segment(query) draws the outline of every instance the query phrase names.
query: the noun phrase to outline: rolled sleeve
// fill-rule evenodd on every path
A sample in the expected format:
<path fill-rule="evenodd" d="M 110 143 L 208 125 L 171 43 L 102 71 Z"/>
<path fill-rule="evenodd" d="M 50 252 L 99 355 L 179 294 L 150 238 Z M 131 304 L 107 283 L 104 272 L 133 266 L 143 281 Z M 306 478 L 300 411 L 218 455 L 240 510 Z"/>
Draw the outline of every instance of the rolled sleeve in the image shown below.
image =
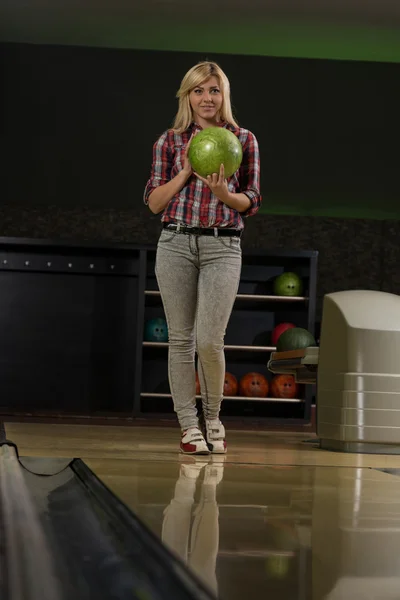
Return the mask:
<path fill-rule="evenodd" d="M 153 158 L 150 178 L 147 182 L 145 188 L 143 198 L 144 203 L 148 206 L 150 194 L 158 187 L 170 181 L 170 177 L 172 168 L 171 151 L 169 141 L 168 130 L 156 141 L 153 147 Z"/>
<path fill-rule="evenodd" d="M 245 211 L 241 213 L 241 217 L 249 217 L 255 215 L 258 211 L 261 205 L 262 199 L 260 189 L 260 160 L 258 143 L 256 137 L 249 131 L 243 150 L 243 158 L 240 170 L 240 191 L 248 197 L 252 205 Z"/>

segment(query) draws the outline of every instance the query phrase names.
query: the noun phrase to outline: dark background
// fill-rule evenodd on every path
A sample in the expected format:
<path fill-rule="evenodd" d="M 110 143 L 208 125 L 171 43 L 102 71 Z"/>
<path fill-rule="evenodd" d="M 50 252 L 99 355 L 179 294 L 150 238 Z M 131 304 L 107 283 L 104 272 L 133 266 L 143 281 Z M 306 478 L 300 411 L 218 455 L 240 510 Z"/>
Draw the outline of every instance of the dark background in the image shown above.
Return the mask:
<path fill-rule="evenodd" d="M 150 170 L 152 145 L 158 135 L 170 125 L 176 110 L 175 94 L 183 73 L 197 61 L 207 58 L 219 61 L 231 80 L 235 112 L 241 124 L 255 132 L 261 147 L 263 210 L 248 221 L 243 248 L 317 249 L 320 253 L 318 296 L 340 289 L 364 288 L 400 292 L 398 237 L 400 227 L 396 218 L 400 212 L 396 144 L 399 137 L 400 65 L 364 62 L 182 53 L 22 44 L 1 44 L 0 48 L 2 93 L 1 130 L 3 155 L 1 181 L 0 234 L 6 236 L 86 239 L 156 243 L 160 217 L 152 215 L 142 204 L 143 189 Z"/>
<path fill-rule="evenodd" d="M 264 213 L 334 216 L 391 217 L 400 215 L 397 166 L 398 156 L 400 89 L 400 64 L 248 56 L 216 55 L 209 57 L 200 54 L 90 48 L 5 44 L 1 47 L 3 71 L 4 108 L 3 141 L 6 152 L 2 190 L 3 203 L 35 206 L 54 204 L 60 207 L 130 208 L 139 206 L 151 162 L 151 148 L 154 141 L 172 122 L 177 106 L 175 94 L 184 73 L 200 59 L 213 58 L 221 64 L 231 80 L 234 109 L 240 124 L 256 133 L 261 149 L 263 206 Z"/>

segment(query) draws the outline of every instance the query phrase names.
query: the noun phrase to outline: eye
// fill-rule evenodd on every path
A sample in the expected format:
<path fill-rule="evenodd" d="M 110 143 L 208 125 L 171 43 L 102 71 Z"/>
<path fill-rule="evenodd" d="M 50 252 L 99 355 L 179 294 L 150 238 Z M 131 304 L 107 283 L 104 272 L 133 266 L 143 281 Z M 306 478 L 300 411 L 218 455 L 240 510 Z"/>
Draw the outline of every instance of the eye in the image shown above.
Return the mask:
<path fill-rule="evenodd" d="M 216 88 L 212 90 L 211 89 L 211 93 L 215 94 L 219 94 L 220 92 L 220 90 Z"/>
<path fill-rule="evenodd" d="M 200 95 L 202 92 L 202 90 L 200 89 L 195 89 L 194 92 L 195 94 Z"/>

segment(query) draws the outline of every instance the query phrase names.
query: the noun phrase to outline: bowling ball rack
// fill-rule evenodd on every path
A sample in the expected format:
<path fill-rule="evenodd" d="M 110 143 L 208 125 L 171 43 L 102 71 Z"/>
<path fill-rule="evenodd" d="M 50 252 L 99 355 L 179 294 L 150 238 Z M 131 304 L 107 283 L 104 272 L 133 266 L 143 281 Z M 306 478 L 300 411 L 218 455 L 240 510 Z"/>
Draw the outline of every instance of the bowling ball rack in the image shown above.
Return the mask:
<path fill-rule="evenodd" d="M 1 361 L 1 395 L 0 414 L 15 419 L 48 421 L 99 422 L 125 423 L 142 419 L 154 422 L 176 422 L 168 379 L 168 341 L 148 341 L 145 330 L 146 322 L 165 317 L 161 296 L 155 276 L 156 245 L 14 238 L 0 238 L 0 278 L 3 292 L 0 299 L 0 311 L 5 315 Z M 291 322 L 315 332 L 317 251 L 281 249 L 262 250 L 246 248 L 244 243 L 241 278 L 225 340 L 226 369 L 239 380 L 249 372 L 256 372 L 268 377 L 267 362 L 275 347 L 271 342 L 271 333 L 278 323 Z M 294 399 L 225 395 L 222 410 L 222 418 L 244 427 L 265 426 L 308 426 L 311 420 L 314 389 L 306 385 Z M 276 296 L 272 289 L 275 278 L 286 271 L 299 273 L 304 285 L 304 296 Z"/>
<path fill-rule="evenodd" d="M 268 369 L 275 374 L 290 374 L 294 376 L 297 383 L 310 384 L 315 384 L 317 380 L 318 363 L 319 355 L 319 347 L 307 347 L 309 348 L 282 352 L 275 352 L 271 353 L 271 357 L 268 363 Z"/>
<path fill-rule="evenodd" d="M 143 598 L 189 600 L 209 600 L 213 597 L 180 560 L 176 558 L 136 516 L 110 492 L 81 459 L 20 458 L 16 445 L 4 439 L 4 430 L 0 447 L 0 526 L 2 534 L 0 558 L 0 596 L 8 600 L 86 600 L 93 599 L 138 600 Z"/>

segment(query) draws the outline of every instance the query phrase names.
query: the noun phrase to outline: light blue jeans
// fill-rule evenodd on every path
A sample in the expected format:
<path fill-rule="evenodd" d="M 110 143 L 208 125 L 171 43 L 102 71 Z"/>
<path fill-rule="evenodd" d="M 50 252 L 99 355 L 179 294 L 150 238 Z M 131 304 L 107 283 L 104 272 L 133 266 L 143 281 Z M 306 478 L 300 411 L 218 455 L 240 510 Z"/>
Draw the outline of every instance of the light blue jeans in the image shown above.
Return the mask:
<path fill-rule="evenodd" d="M 225 373 L 224 337 L 239 285 L 242 259 L 240 237 L 227 236 L 214 237 L 180 233 L 163 229 L 158 242 L 155 270 L 164 308 L 169 335 L 168 376 L 175 409 L 182 431 L 198 426 L 195 393 L 195 351 L 198 355 L 198 367 L 204 418 L 209 419 L 218 418 L 222 401 Z"/>

